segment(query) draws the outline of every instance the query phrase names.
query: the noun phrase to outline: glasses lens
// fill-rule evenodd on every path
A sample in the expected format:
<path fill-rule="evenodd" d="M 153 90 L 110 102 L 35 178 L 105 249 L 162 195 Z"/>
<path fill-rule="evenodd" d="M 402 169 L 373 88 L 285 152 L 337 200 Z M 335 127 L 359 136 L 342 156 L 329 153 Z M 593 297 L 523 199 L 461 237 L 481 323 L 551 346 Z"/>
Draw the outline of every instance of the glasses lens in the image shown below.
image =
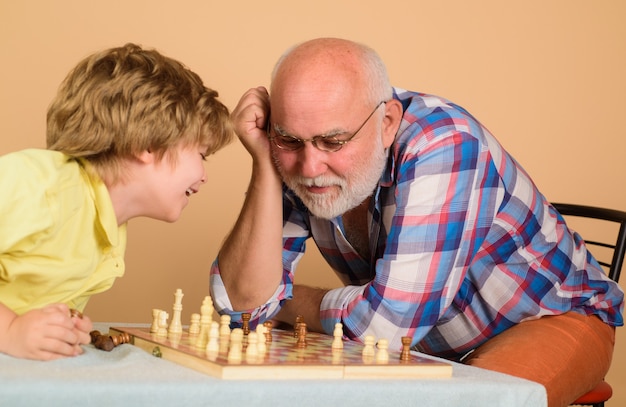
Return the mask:
<path fill-rule="evenodd" d="M 294 137 L 277 135 L 274 138 L 276 145 L 280 148 L 287 150 L 296 150 L 302 147 L 303 143 L 302 141 Z"/>
<path fill-rule="evenodd" d="M 318 137 L 313 139 L 313 142 L 316 147 L 321 150 L 331 152 L 338 151 L 342 147 L 343 143 L 338 140 L 334 137 Z"/>

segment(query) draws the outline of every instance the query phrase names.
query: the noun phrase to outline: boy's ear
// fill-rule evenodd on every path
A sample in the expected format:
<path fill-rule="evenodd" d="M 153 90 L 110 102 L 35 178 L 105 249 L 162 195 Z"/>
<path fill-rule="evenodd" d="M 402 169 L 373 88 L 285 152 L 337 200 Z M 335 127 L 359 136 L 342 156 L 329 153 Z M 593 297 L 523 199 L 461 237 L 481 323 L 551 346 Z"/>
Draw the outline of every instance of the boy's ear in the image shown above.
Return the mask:
<path fill-rule="evenodd" d="M 153 153 L 152 153 L 150 149 L 149 149 L 141 151 L 139 154 L 136 155 L 137 160 L 143 163 L 147 164 L 152 163 L 155 161 L 155 157 Z"/>

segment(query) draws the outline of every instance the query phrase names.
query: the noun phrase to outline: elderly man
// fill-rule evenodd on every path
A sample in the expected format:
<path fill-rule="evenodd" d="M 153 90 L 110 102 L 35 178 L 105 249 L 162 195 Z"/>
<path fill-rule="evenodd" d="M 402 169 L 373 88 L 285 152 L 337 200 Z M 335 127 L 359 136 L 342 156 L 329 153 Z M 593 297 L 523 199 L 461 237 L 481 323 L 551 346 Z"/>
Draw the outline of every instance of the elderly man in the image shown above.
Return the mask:
<path fill-rule="evenodd" d="M 301 314 L 310 329 L 332 334 L 335 322 L 342 322 L 346 338 L 360 341 L 367 335 L 388 339 L 391 347 L 399 348 L 402 335 L 413 337 L 412 346 L 423 352 L 537 381 L 546 387 L 550 406 L 564 406 L 594 386 L 609 369 L 614 340 L 614 326 L 622 325 L 623 294 L 618 285 L 607 278 L 579 238 L 543 196 L 526 173 L 487 130 L 464 109 L 442 98 L 391 87 L 383 62 L 371 48 L 343 39 L 323 38 L 302 43 L 288 51 L 276 64 L 269 93 L 262 86 L 245 92 L 232 116 L 237 134 L 253 159 L 251 182 L 241 214 L 221 250 L 211 272 L 211 290 L 219 312 L 231 314 L 237 324 L 243 311 L 252 313 L 252 324 L 269 319 L 292 322 Z M 346 285 L 327 291 L 293 284 L 295 269 L 311 237 L 330 266 Z"/>

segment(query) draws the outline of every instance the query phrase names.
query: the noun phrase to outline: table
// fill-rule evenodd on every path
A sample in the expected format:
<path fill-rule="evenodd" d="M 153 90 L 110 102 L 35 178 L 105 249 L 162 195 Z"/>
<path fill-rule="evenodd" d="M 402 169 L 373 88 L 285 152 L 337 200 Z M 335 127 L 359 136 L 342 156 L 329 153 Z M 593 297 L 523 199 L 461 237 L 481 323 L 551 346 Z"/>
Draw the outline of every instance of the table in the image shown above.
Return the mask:
<path fill-rule="evenodd" d="M 426 406 L 465 407 L 516 406 L 541 407 L 547 405 L 545 389 L 536 383 L 502 374 L 460 364 L 453 362 L 453 378 L 440 379 L 382 380 L 289 380 L 227 381 L 214 378 L 163 359 L 156 358 L 139 348 L 129 345 L 122 345 L 107 353 L 87 345 L 82 356 L 46 362 L 23 360 L 0 354 L 0 406 L 75 406 L 222 406 L 233 407 L 266 406 L 304 407 L 311 406 Z M 132 325 L 120 323 L 95 323 L 94 328 L 106 333 L 109 327 Z"/>

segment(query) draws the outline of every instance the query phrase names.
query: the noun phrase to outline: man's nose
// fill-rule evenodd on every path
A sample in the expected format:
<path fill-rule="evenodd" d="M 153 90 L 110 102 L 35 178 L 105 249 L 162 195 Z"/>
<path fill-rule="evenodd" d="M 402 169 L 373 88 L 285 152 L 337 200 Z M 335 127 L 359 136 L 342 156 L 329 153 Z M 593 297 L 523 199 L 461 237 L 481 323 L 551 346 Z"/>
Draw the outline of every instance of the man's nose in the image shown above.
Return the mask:
<path fill-rule="evenodd" d="M 298 160 L 300 168 L 301 176 L 309 178 L 313 178 L 325 173 L 327 168 L 326 160 L 329 153 L 320 150 L 313 145 L 313 143 L 304 143 L 304 146 L 298 152 Z"/>

